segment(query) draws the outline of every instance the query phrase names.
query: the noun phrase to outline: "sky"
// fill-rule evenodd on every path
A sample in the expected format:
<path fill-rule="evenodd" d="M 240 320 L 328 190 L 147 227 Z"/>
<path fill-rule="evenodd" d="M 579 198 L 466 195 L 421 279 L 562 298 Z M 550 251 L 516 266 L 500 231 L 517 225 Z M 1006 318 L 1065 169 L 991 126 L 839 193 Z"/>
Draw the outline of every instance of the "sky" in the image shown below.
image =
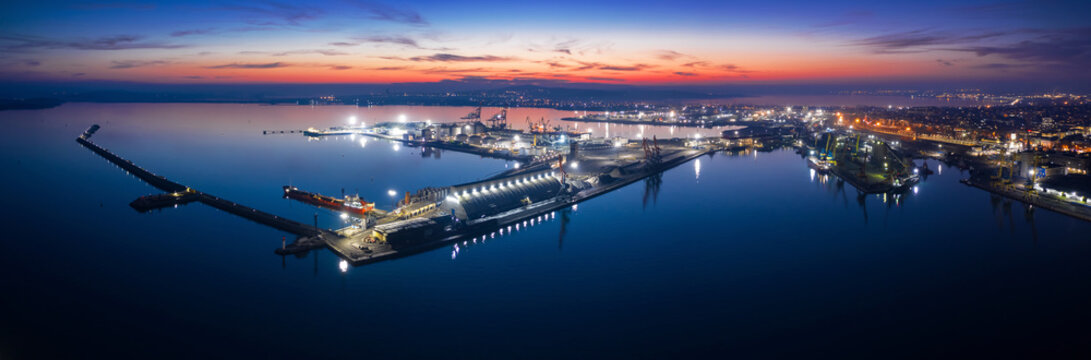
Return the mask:
<path fill-rule="evenodd" d="M 0 81 L 110 81 L 177 84 L 264 83 L 386 83 L 473 79 L 530 79 L 621 84 L 774 84 L 781 83 L 956 84 L 1009 83 L 1062 84 L 1091 82 L 1091 1 L 1037 1 L 919 0 L 910 2 L 860 1 L 518 1 L 223 1 L 83 2 L 45 1 L 6 1 L 0 7 Z"/>

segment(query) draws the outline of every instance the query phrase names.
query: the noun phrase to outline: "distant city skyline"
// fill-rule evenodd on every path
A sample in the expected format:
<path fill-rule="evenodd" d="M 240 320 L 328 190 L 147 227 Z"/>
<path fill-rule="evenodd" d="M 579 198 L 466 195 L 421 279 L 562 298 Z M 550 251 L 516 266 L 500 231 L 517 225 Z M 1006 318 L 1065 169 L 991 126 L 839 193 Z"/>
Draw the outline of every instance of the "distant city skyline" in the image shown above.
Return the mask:
<path fill-rule="evenodd" d="M 309 4 L 271 1 L 237 2 L 25 2 L 0 4 L 0 79 L 10 82 L 56 82 L 89 81 L 201 84 L 252 83 L 384 83 L 490 79 L 652 85 L 783 84 L 844 84 L 937 85 L 1022 84 L 1073 86 L 1091 80 L 1091 28 L 1085 14 L 1091 13 L 1091 3 L 1078 1 L 1001 2 L 993 1 L 918 1 L 896 5 L 870 1 L 732 3 L 716 1 L 677 1 L 668 3 L 641 1 L 565 1 L 526 3 L 490 1 L 473 2 L 417 1 L 403 2 L 333 1 Z"/>

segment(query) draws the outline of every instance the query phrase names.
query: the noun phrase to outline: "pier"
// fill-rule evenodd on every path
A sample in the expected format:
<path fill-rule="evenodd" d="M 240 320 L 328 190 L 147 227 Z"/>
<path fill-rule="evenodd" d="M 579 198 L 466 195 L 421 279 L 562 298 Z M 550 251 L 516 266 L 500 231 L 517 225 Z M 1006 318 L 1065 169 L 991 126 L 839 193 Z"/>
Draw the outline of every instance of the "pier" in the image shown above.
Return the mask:
<path fill-rule="evenodd" d="M 184 196 L 237 216 L 299 236 L 295 243 L 276 249 L 277 254 L 288 254 L 326 247 L 350 264 L 359 265 L 401 257 L 436 248 L 456 241 L 503 231 L 524 222 L 533 220 L 617 189 L 720 149 L 718 145 L 679 139 L 659 141 L 644 141 L 642 147 L 635 144 L 588 148 L 569 154 L 569 162 L 558 156 L 530 163 L 527 167 L 475 182 L 447 187 L 423 189 L 390 212 L 380 212 L 368 228 L 349 227 L 337 230 L 323 229 L 271 214 L 193 189 L 151 172 L 89 141 L 92 131 L 88 131 L 76 139 L 80 144 L 139 178 L 173 196 Z M 428 144 L 381 134 L 363 133 L 369 136 L 417 144 Z"/>
<path fill-rule="evenodd" d="M 978 188 L 994 194 L 1002 196 L 1009 199 L 1018 201 L 1028 205 L 1035 206 L 1086 221 L 1091 221 L 1091 209 L 1068 203 L 1037 194 L 1033 194 L 1024 190 L 1018 190 L 1013 186 L 1007 187 L 995 186 L 982 181 L 976 181 L 972 178 L 960 180 L 965 185 Z"/>
<path fill-rule="evenodd" d="M 200 202 L 224 211 L 250 220 L 268 226 L 303 237 L 321 236 L 338 236 L 331 231 L 318 228 L 264 212 L 199 191 L 190 188 L 153 173 L 136 165 L 131 161 L 120 157 L 90 141 L 86 133 L 76 139 L 77 142 L 112 163 L 153 186 L 168 193 L 185 192 L 194 192 Z"/>
<path fill-rule="evenodd" d="M 610 192 L 660 172 L 670 169 L 717 150 L 712 147 L 703 147 L 698 149 L 688 148 L 674 152 L 656 162 L 639 161 L 611 166 L 612 171 L 606 172 L 620 176 L 609 183 L 580 190 L 574 193 L 558 195 L 509 210 L 486 214 L 486 216 L 465 221 L 460 228 L 445 227 L 439 223 L 423 224 L 426 218 L 420 217 L 414 219 L 418 224 L 411 224 L 406 220 L 406 227 L 432 226 L 434 232 L 428 235 L 432 240 L 397 248 L 384 244 L 368 243 L 361 241 L 359 237 L 338 237 L 325 239 L 329 249 L 353 265 L 361 265 L 391 259 L 437 248 L 478 236 L 488 235 L 520 223 L 535 218 L 548 215 L 555 211 L 571 207 L 579 203 Z M 558 171 L 546 169 L 535 172 L 519 172 L 515 175 L 504 177 L 495 177 L 473 183 L 453 186 L 447 192 L 454 192 L 469 188 L 483 188 L 492 184 L 505 183 L 532 176 L 537 173 L 544 175 Z M 550 180 L 551 176 L 541 176 L 542 181 L 560 181 Z M 595 172 L 596 176 L 605 175 Z"/>
<path fill-rule="evenodd" d="M 748 122 L 733 119 L 705 121 L 688 121 L 666 120 L 657 121 L 651 120 L 637 120 L 618 118 L 584 117 L 567 117 L 560 119 L 563 121 L 580 122 L 603 123 L 631 125 L 666 126 L 711 128 L 719 126 L 736 125 L 747 125 Z"/>
<path fill-rule="evenodd" d="M 469 144 L 451 143 L 440 141 L 428 141 L 408 140 L 393 136 L 364 131 L 355 133 L 361 135 L 386 140 L 399 142 L 412 146 L 419 146 L 459 152 L 493 158 L 525 162 L 530 162 L 535 157 L 527 155 L 518 155 L 492 152 Z"/>
<path fill-rule="evenodd" d="M 305 131 L 303 130 L 263 130 L 262 133 L 263 135 L 278 134 L 287 134 L 302 133 Z"/>

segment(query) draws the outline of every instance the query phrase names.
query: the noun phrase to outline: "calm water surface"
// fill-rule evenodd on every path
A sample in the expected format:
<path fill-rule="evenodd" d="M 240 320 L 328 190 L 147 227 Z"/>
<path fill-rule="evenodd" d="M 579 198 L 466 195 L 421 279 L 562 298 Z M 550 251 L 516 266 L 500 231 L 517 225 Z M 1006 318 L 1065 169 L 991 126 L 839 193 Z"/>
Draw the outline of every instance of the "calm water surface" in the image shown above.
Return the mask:
<path fill-rule="evenodd" d="M 401 259 L 339 271 L 337 258 L 325 249 L 299 257 L 274 255 L 285 234 L 197 203 L 142 215 L 127 207 L 131 199 L 157 191 L 78 145 L 73 139 L 93 122 L 103 126 L 92 140 L 138 164 L 189 186 L 276 214 L 333 228 L 342 224 L 336 214 L 279 198 L 282 184 L 326 193 L 355 192 L 385 208 L 393 201 L 386 193 L 476 180 L 504 170 L 513 163 L 452 152 L 429 154 L 380 140 L 343 137 L 310 141 L 299 135 L 262 135 L 260 130 L 336 126 L 353 114 L 366 122 L 389 121 L 404 113 L 412 120 L 454 121 L 470 108 L 412 107 L 351 108 L 202 104 L 66 104 L 56 109 L 0 112 L 4 235 L 1 245 L 0 357 L 220 357 L 253 356 L 323 358 L 455 357 L 658 357 L 718 353 L 746 357 L 891 357 L 941 355 L 1045 355 L 1085 350 L 1091 335 L 1086 325 L 1091 318 L 1091 225 L 1040 209 L 1028 216 L 1020 203 L 1008 203 L 956 182 L 966 175 L 945 167 L 902 198 L 858 196 L 850 185 L 812 175 L 800 156 L 790 151 L 704 157 L 666 172 L 656 181 L 641 181 L 556 214 L 553 220 L 458 250 L 442 248 Z M 549 117 L 555 123 L 569 112 L 516 108 L 509 119 Z M 625 137 L 640 133 L 639 128 L 619 126 L 610 130 Z M 655 127 L 644 132 L 671 135 L 669 130 Z"/>

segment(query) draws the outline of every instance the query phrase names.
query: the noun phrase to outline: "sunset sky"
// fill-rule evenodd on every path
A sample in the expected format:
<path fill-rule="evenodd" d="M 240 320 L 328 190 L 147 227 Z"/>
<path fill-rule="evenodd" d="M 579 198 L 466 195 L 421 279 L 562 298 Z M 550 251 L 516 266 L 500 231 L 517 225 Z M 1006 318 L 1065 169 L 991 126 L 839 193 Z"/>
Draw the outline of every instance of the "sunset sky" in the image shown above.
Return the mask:
<path fill-rule="evenodd" d="M 463 78 L 537 79 L 628 84 L 670 84 L 871 82 L 1046 81 L 1091 80 L 1091 1 L 914 1 L 896 5 L 880 1 L 532 1 L 438 1 L 380 2 L 344 0 L 312 3 L 281 1 L 94 2 L 10 1 L 0 5 L 0 81 L 124 81 L 158 83 L 365 83 L 424 82 Z"/>

